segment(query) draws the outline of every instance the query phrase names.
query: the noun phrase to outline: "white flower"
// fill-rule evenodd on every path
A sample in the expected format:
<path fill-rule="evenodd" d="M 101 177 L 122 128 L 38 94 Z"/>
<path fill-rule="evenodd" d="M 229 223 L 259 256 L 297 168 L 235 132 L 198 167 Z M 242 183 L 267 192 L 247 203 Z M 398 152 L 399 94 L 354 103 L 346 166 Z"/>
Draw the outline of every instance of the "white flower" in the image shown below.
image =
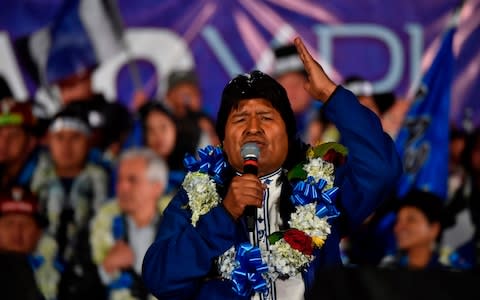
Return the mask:
<path fill-rule="evenodd" d="M 304 232 L 310 236 L 316 236 L 325 239 L 331 233 L 330 225 L 327 221 L 328 217 L 320 218 L 315 214 L 316 207 L 316 203 L 311 203 L 306 205 L 300 205 L 296 206 L 296 211 L 291 214 L 291 219 L 289 222 L 290 228 L 295 228 Z"/>
<path fill-rule="evenodd" d="M 48 200 L 46 204 L 47 206 L 47 216 L 49 223 L 48 231 L 53 234 L 56 232 L 60 222 L 60 214 L 62 210 L 63 204 L 62 206 L 64 194 L 57 186 L 52 187 L 48 192 L 47 198 Z"/>
<path fill-rule="evenodd" d="M 299 251 L 291 247 L 284 239 L 280 239 L 274 244 L 270 246 L 271 255 L 270 256 L 270 260 L 268 263 L 272 265 L 275 269 L 275 271 L 284 276 L 286 275 L 290 277 L 295 276 L 312 261 L 314 257 L 310 255 L 305 255 Z"/>
<path fill-rule="evenodd" d="M 60 275 L 58 271 L 55 267 L 55 263 L 54 262 L 57 251 L 57 244 L 55 240 L 49 235 L 46 233 L 44 233 L 38 244 L 34 255 L 42 256 L 44 260 L 42 264 L 36 269 L 34 274 L 36 282 L 42 294 L 46 300 L 51 300 L 56 299 L 57 294 L 57 290 L 58 284 L 60 280 Z"/>
<path fill-rule="evenodd" d="M 115 216 L 120 214 L 120 209 L 118 205 L 117 201 L 111 201 L 101 207 L 97 214 L 92 221 L 90 225 L 91 232 L 90 239 L 92 254 L 93 261 L 97 264 L 101 264 L 105 258 L 105 257 L 108 252 L 113 246 L 115 242 L 112 232 L 112 223 Z"/>
<path fill-rule="evenodd" d="M 126 288 L 122 288 L 124 289 L 116 289 L 111 291 L 109 299 L 114 300 L 135 300 L 138 298 L 133 297 L 130 290 Z"/>
<path fill-rule="evenodd" d="M 307 172 L 307 176 L 312 176 L 317 183 L 321 179 L 328 181 L 324 189 L 327 190 L 333 187 L 334 179 L 334 165 L 331 163 L 324 160 L 320 158 L 312 158 L 308 163 L 303 166 L 303 169 Z"/>
<path fill-rule="evenodd" d="M 226 279 L 231 279 L 232 274 L 233 270 L 237 267 L 238 263 L 236 261 L 236 251 L 234 246 L 231 247 L 231 248 L 226 251 L 219 257 L 218 258 L 217 262 L 218 270 L 221 276 Z"/>
<path fill-rule="evenodd" d="M 78 224 L 82 224 L 88 217 L 90 205 L 88 199 L 82 198 L 81 198 L 76 201 L 75 210 L 75 220 Z"/>
<path fill-rule="evenodd" d="M 189 172 L 186 176 L 182 185 L 186 191 L 189 199 L 189 206 L 192 212 L 192 216 L 191 221 L 194 227 L 198 221 L 200 216 L 205 214 L 209 212 L 212 208 L 216 207 L 220 202 L 220 198 L 216 190 L 216 186 L 214 180 L 210 178 L 208 174 L 206 174 L 199 172 Z"/>

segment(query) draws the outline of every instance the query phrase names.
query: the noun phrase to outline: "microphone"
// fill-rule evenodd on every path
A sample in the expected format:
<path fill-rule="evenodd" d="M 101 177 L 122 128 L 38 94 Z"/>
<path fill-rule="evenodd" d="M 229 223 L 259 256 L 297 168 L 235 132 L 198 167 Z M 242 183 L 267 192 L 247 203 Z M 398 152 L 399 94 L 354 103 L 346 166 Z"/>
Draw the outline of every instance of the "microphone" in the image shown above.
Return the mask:
<path fill-rule="evenodd" d="M 251 142 L 244 144 L 241 148 L 241 154 L 243 158 L 244 162 L 243 167 L 243 174 L 249 174 L 258 175 L 258 159 L 260 151 L 256 143 Z M 255 229 L 256 220 L 257 212 L 257 207 L 249 205 L 244 209 L 244 214 L 246 218 L 247 230 L 252 233 Z"/>

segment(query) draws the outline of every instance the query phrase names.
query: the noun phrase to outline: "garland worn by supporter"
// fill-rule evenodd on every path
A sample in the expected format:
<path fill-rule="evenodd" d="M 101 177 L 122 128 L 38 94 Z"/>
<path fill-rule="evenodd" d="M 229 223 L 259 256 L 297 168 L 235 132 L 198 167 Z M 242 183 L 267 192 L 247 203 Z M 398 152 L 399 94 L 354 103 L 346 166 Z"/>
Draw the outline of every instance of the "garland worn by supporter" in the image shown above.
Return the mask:
<path fill-rule="evenodd" d="M 142 275 L 147 288 L 160 299 L 303 299 L 309 296 L 317 271 L 322 268 L 341 265 L 339 246 L 340 238 L 365 220 L 392 190 L 401 173 L 401 164 L 392 139 L 383 132 L 378 117 L 361 105 L 352 93 L 328 79 L 320 65 L 313 60 L 301 41 L 297 39 L 296 43 L 310 79 L 306 87 L 312 96 L 323 101 L 325 114 L 339 129 L 344 147 L 338 144 L 331 144 L 309 147 L 298 140 L 293 113 L 285 89 L 271 77 L 258 71 L 238 76 L 226 85 L 217 117 L 217 132 L 222 142 L 222 147 L 208 147 L 199 152 L 199 159 L 186 158 L 188 173 L 182 186 L 165 211 L 158 236 L 145 255 Z M 259 147 L 258 176 L 243 173 L 242 145 L 253 142 Z M 256 206 L 257 216 L 253 232 L 248 232 L 243 212 L 246 206 Z"/>
<path fill-rule="evenodd" d="M 58 286 L 60 279 L 62 267 L 56 256 L 57 254 L 57 242 L 48 234 L 44 234 L 40 240 L 34 253 L 29 256 L 29 262 L 34 271 L 35 280 L 40 291 L 45 300 L 57 300 Z"/>
<path fill-rule="evenodd" d="M 65 232 L 65 240 L 63 245 L 57 245 L 57 250 L 64 249 L 58 256 L 64 261 L 68 262 L 75 252 L 74 246 L 75 237 L 81 229 L 87 226 L 93 210 L 97 209 L 107 198 L 107 176 L 103 169 L 91 163 L 87 163 L 85 167 L 80 174 L 72 180 L 71 188 L 69 192 L 66 191 L 61 180 L 56 174 L 54 165 L 50 157 L 47 153 L 42 153 L 40 157 L 38 166 L 34 174 L 31 188 L 34 192 L 38 193 L 42 208 L 49 221 L 49 226 L 47 230 L 51 235 L 56 237 L 60 231 Z M 71 215 L 67 222 L 63 221 L 66 210 L 72 210 Z"/>
<path fill-rule="evenodd" d="M 92 254 L 92 258 L 95 264 L 101 265 L 108 253 L 113 247 L 116 241 L 124 239 L 127 230 L 125 216 L 122 212 L 116 200 L 112 201 L 104 205 L 98 212 L 92 221 L 91 226 L 90 242 Z M 141 299 L 133 296 L 132 290 L 136 288 L 138 278 L 136 273 L 132 273 L 132 269 L 115 272 L 112 277 L 107 287 L 108 299 L 117 300 L 134 300 Z M 157 207 L 159 216 L 163 213 L 164 203 L 169 200 L 170 196 L 166 196 L 159 199 Z M 147 295 L 147 299 L 154 299 L 152 295 Z"/>
<path fill-rule="evenodd" d="M 149 149 L 141 147 L 126 150 L 119 156 L 117 174 L 116 197 L 101 207 L 95 215 L 90 224 L 90 240 L 92 259 L 106 292 L 102 299 L 121 300 L 143 300 L 154 299 L 148 292 L 143 283 L 140 276 L 143 258 L 149 246 L 154 241 L 159 230 L 159 226 L 165 204 L 172 198 L 164 193 L 168 183 L 168 168 L 166 162 Z"/>

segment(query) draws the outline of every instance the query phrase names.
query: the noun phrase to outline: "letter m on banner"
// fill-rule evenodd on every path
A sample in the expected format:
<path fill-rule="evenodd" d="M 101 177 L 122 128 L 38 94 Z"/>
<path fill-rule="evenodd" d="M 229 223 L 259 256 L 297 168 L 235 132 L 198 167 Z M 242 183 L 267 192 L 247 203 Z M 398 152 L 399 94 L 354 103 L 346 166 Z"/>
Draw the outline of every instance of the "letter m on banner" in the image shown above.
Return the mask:
<path fill-rule="evenodd" d="M 400 181 L 397 193 L 399 197 L 404 196 L 410 189 L 415 188 L 431 192 L 445 199 L 447 194 L 449 130 L 449 110 L 451 95 L 451 85 L 454 69 L 454 59 L 452 47 L 453 37 L 457 27 L 453 26 L 444 33 L 443 40 L 438 52 L 427 72 L 422 79 L 421 85 L 396 139 L 396 145 L 404 164 L 404 174 Z"/>

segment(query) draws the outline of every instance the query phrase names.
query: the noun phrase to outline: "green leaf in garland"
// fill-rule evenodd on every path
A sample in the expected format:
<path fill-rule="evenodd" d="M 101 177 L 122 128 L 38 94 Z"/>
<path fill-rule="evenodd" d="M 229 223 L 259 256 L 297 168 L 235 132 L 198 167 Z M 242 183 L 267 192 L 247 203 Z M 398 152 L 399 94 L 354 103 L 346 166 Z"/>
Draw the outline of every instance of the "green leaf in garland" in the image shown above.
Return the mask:
<path fill-rule="evenodd" d="M 284 234 L 284 232 L 282 231 L 278 231 L 269 235 L 268 238 L 270 245 L 272 245 L 276 243 L 278 241 L 283 238 Z"/>
<path fill-rule="evenodd" d="M 303 168 L 303 163 L 297 165 L 288 172 L 288 179 L 289 181 L 296 180 L 305 180 L 307 175 L 306 171 Z"/>
<path fill-rule="evenodd" d="M 332 149 L 344 156 L 348 156 L 348 149 L 344 146 L 343 145 L 336 142 L 327 142 L 311 148 L 312 151 L 313 149 L 313 158 L 322 157 L 331 149 Z"/>

